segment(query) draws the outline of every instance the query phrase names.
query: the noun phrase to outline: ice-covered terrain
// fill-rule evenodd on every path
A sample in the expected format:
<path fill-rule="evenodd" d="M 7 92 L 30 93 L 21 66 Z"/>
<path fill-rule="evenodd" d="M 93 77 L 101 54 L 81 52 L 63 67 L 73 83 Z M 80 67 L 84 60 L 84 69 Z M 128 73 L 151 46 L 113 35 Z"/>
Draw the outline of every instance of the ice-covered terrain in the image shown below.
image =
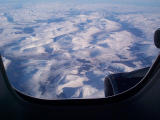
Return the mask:
<path fill-rule="evenodd" d="M 104 97 L 104 90 L 103 83 L 106 75 L 119 72 L 126 72 L 130 71 L 151 65 L 158 51 L 153 44 L 153 33 L 160 25 L 160 13 L 159 15 L 160 8 L 155 6 L 145 6 L 127 5 L 107 3 L 89 3 L 83 4 L 69 3 L 63 4 L 63 2 L 50 2 L 18 3 L 0 3 L 0 52 L 3 57 L 4 64 L 7 72 L 8 77 L 12 85 L 19 90 L 29 95 L 39 98 L 53 99 L 76 98 L 95 98 Z"/>

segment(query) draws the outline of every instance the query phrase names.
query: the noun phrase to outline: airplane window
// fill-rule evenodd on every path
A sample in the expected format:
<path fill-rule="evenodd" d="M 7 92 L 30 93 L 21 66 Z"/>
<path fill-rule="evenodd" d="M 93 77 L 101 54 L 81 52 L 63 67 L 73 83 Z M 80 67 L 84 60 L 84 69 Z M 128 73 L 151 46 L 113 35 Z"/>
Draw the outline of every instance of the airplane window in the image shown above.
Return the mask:
<path fill-rule="evenodd" d="M 41 0 L 22 0 L 21 2 L 18 0 L 0 0 L 0 52 L 2 56 L 6 72 L 10 82 L 14 88 L 26 94 L 37 98 L 52 99 L 97 98 L 103 98 L 110 95 L 117 94 L 126 90 L 139 82 L 146 73 L 156 57 L 158 52 L 157 48 L 154 46 L 153 37 L 154 32 L 159 26 L 160 16 L 159 12 L 160 1 L 154 0 L 118 0 L 114 1 L 108 0 Z M 134 74 L 131 72 L 139 69 L 144 71 L 135 81 L 131 76 Z M 111 75 L 116 74 L 116 77 Z"/>

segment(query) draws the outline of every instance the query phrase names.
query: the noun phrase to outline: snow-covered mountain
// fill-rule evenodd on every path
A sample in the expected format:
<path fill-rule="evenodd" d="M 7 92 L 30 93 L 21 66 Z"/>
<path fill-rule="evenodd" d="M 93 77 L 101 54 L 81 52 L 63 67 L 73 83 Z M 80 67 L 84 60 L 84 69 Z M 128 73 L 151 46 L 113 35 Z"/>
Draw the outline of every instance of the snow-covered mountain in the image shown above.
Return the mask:
<path fill-rule="evenodd" d="M 153 33 L 160 25 L 160 14 L 157 12 L 160 8 L 155 6 L 142 6 L 127 4 L 129 5 L 116 4 L 104 2 L 102 3 L 88 3 L 84 4 L 80 3 L 68 3 L 48 1 L 49 2 L 34 2 L 34 5 L 30 2 L 17 4 L 12 2 L 10 4 L 6 3 L 0 3 L 0 52 L 3 57 L 3 59 L 9 80 L 14 87 L 27 94 L 39 98 L 53 99 L 76 98 L 97 98 L 104 97 L 104 89 L 103 84 L 105 76 L 113 73 L 130 71 L 151 65 L 158 51 L 153 44 Z"/>

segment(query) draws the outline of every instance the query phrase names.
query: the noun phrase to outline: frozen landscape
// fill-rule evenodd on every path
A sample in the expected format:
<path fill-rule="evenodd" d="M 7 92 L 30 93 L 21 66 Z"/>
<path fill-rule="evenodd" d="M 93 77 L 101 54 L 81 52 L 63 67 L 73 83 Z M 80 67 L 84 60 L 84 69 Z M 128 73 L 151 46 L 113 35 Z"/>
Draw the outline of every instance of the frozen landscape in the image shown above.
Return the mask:
<path fill-rule="evenodd" d="M 135 2 L 127 3 L 126 4 L 118 2 L 114 3 L 109 0 L 103 1 L 105 0 L 91 2 L 87 1 L 77 2 L 74 0 L 68 0 L 68 3 L 64 0 L 59 2 L 55 0 L 39 1 L 38 3 L 36 0 L 25 2 L 16 2 L 19 0 L 4 2 L 0 1 L 0 52 L 3 57 L 5 68 L 9 79 L 13 87 L 28 95 L 39 98 L 52 99 L 84 98 L 99 98 L 104 97 L 104 79 L 107 75 L 120 72 L 127 72 L 146 67 L 151 65 L 158 52 L 153 42 L 153 34 L 156 29 L 160 27 L 160 15 L 158 11 L 160 11 L 160 3 L 155 0 L 149 2 L 149 0 L 144 4 L 143 0 L 139 4 Z"/>

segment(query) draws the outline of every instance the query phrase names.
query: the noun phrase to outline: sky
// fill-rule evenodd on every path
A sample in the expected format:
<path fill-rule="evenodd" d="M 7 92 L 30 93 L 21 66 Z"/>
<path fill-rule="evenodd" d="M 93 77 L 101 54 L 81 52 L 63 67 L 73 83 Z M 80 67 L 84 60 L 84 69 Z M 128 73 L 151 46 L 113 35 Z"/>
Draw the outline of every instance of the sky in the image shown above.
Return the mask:
<path fill-rule="evenodd" d="M 32 2 L 58 2 L 67 3 L 67 2 L 71 3 L 75 2 L 76 3 L 81 3 L 85 4 L 90 3 L 105 3 L 120 4 L 128 4 L 133 5 L 148 6 L 155 6 L 159 7 L 160 5 L 160 1 L 156 0 L 7 0 L 3 1 L 5 0 L 0 0 L 0 3 L 9 3 L 13 2 L 12 3 L 16 2 L 17 3 Z"/>

